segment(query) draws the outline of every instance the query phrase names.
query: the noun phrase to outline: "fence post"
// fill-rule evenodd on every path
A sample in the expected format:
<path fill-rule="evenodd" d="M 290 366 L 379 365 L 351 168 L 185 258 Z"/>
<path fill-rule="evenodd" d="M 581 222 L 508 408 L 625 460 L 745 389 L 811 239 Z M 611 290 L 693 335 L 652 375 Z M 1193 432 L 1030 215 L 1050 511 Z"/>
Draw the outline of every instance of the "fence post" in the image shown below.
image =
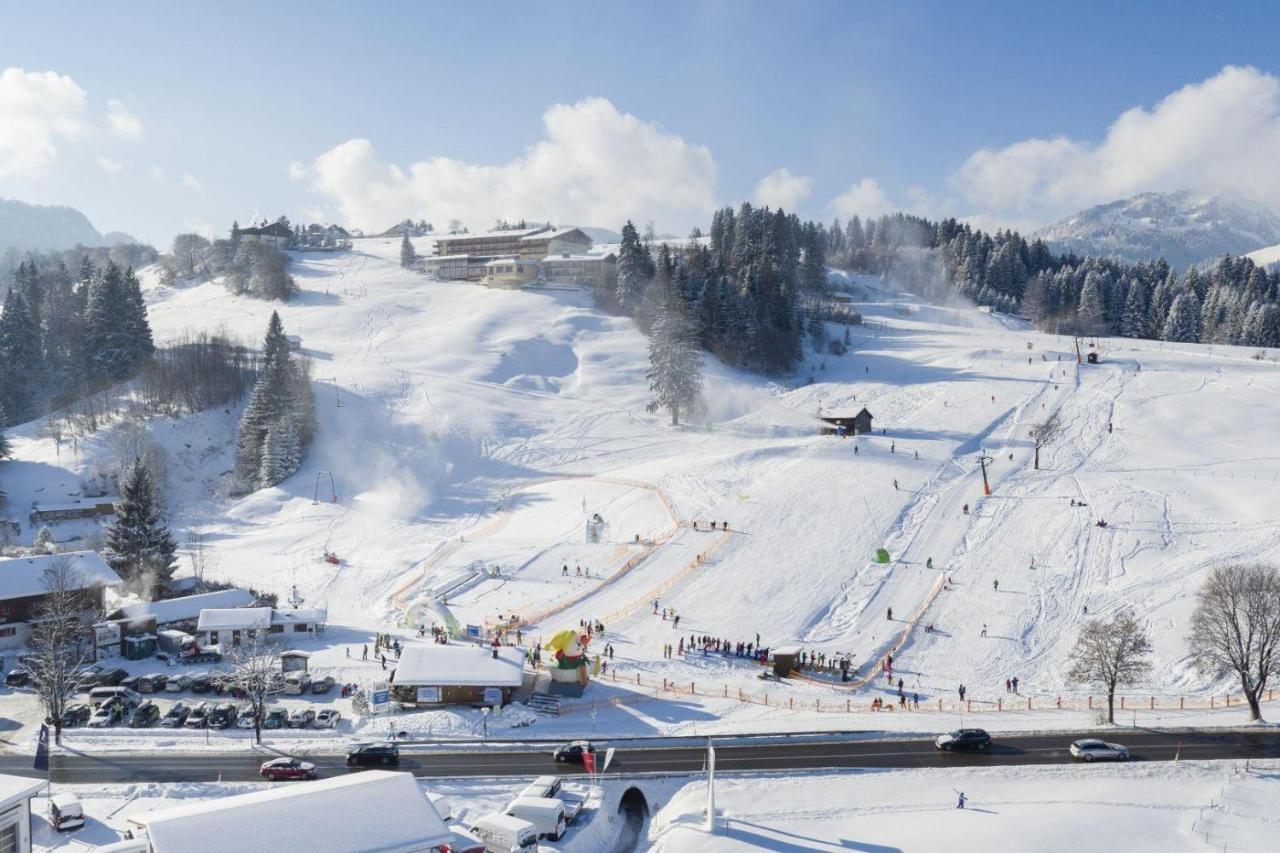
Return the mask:
<path fill-rule="evenodd" d="M 1228 708 L 1230 705 L 1230 694 L 1226 694 L 1225 699 L 1225 703 Z"/>
<path fill-rule="evenodd" d="M 1032 701 L 1031 697 L 1027 696 L 1027 709 L 1028 711 L 1032 710 Z"/>
<path fill-rule="evenodd" d="M 1002 705 L 1002 699 L 998 699 L 997 704 L 997 708 L 998 712 L 1003 710 Z"/>
<path fill-rule="evenodd" d="M 1091 694 L 1088 698 L 1087 706 L 1089 710 L 1092 710 L 1092 699 Z"/>
<path fill-rule="evenodd" d="M 938 711 L 942 713 L 943 707 L 943 702 L 939 697 L 938 704 Z"/>
<path fill-rule="evenodd" d="M 1150 709 L 1153 710 L 1155 709 L 1155 697 L 1153 696 L 1152 695 L 1151 700 Z"/>
<path fill-rule="evenodd" d="M 790 698 L 789 699 L 789 709 L 793 709 L 794 707 L 794 698 L 792 697 Z"/>
<path fill-rule="evenodd" d="M 1210 706 L 1212 710 L 1215 706 L 1215 697 L 1211 695 L 1210 698 Z"/>
<path fill-rule="evenodd" d="M 971 709 L 972 700 L 966 700 L 966 712 L 971 712 L 972 708 Z"/>
<path fill-rule="evenodd" d="M 1120 706 L 1121 710 L 1125 710 L 1125 697 L 1122 695 L 1120 698 Z"/>
<path fill-rule="evenodd" d="M 727 685 L 724 685 L 724 698 L 727 698 L 728 694 L 728 690 Z"/>
<path fill-rule="evenodd" d="M 820 712 L 820 701 L 819 699 L 815 699 L 815 712 Z"/>
<path fill-rule="evenodd" d="M 850 700 L 846 699 L 846 712 L 848 712 L 851 710 L 850 705 Z"/>
<path fill-rule="evenodd" d="M 691 695 L 696 695 L 696 683 L 691 681 Z"/>
<path fill-rule="evenodd" d="M 636 684 L 639 685 L 641 684 L 641 678 L 639 673 L 637 673 L 636 676 Z"/>
<path fill-rule="evenodd" d="M 1062 704 L 1062 699 L 1060 695 L 1057 698 L 1057 709 L 1061 710 Z"/>

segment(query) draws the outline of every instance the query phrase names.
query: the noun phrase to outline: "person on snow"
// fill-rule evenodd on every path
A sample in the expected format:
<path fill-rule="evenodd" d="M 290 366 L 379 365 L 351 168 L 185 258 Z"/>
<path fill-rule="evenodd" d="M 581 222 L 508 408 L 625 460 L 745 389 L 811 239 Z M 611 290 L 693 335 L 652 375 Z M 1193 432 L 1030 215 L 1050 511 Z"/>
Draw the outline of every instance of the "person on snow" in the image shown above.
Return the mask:
<path fill-rule="evenodd" d="M 674 629 L 678 628 L 678 624 L 680 619 L 679 615 L 674 616 L 672 627 Z"/>
<path fill-rule="evenodd" d="M 966 502 L 966 504 L 964 504 L 962 510 L 963 510 L 963 514 L 968 515 L 969 513 L 969 506 Z"/>
<path fill-rule="evenodd" d="M 998 592 L 998 588 L 999 584 L 998 579 L 994 579 L 993 582 L 993 591 Z"/>
<path fill-rule="evenodd" d="M 1019 681 L 1016 676 L 1012 678 L 1012 692 L 1016 695 L 1018 692 L 1018 687 Z"/>
<path fill-rule="evenodd" d="M 987 626 L 984 622 L 980 635 L 983 639 L 987 637 Z"/>
<path fill-rule="evenodd" d="M 895 490 L 899 490 L 899 483 L 897 479 L 893 479 L 893 485 L 895 489 Z"/>
<path fill-rule="evenodd" d="M 887 607 L 887 620 L 892 622 L 893 618 L 893 612 L 892 607 Z"/>
<path fill-rule="evenodd" d="M 1006 679 L 1006 693 L 1012 692 L 1012 683 L 1010 679 Z"/>
<path fill-rule="evenodd" d="M 933 562 L 932 557 L 928 557 L 926 563 L 926 568 L 931 569 L 933 568 Z"/>
<path fill-rule="evenodd" d="M 963 810 L 967 801 L 967 798 L 964 792 L 958 792 L 958 800 L 956 808 Z"/>
<path fill-rule="evenodd" d="M 562 565 L 562 576 L 568 576 L 568 571 L 567 564 Z"/>
<path fill-rule="evenodd" d="M 859 449 L 858 445 L 855 444 L 854 449 L 854 453 L 855 455 L 859 455 Z"/>
<path fill-rule="evenodd" d="M 966 693 L 966 689 L 965 684 L 961 683 L 958 688 L 958 692 L 960 700 L 964 701 Z"/>

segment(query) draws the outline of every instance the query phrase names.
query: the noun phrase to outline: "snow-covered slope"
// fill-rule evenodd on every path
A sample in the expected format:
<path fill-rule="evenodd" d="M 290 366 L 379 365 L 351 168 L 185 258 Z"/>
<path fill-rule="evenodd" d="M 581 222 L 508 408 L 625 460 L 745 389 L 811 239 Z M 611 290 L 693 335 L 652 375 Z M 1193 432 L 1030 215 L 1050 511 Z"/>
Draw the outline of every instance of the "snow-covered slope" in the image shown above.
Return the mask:
<path fill-rule="evenodd" d="M 1206 193 L 1184 190 L 1170 193 L 1144 193 L 1131 198 L 1089 208 L 1034 233 L 1059 251 L 1137 261 L 1163 257 L 1175 270 L 1213 261 L 1226 254 L 1239 255 L 1280 242 L 1280 217 L 1264 206 L 1229 193 Z"/>
<path fill-rule="evenodd" d="M 1256 250 L 1245 255 L 1259 266 L 1270 268 L 1280 264 L 1280 245 L 1275 245 Z"/>

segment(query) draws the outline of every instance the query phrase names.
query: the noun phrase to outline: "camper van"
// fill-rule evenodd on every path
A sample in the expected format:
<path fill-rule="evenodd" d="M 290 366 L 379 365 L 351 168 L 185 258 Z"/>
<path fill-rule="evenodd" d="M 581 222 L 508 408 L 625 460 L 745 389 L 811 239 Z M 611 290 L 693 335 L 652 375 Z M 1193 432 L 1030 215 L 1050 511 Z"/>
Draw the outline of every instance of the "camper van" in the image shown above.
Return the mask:
<path fill-rule="evenodd" d="M 535 826 L 539 836 L 555 841 L 559 840 L 565 831 L 566 823 L 563 803 L 558 799 L 542 797 L 533 797 L 519 796 L 510 802 L 505 810 L 506 814 L 527 821 Z"/>
<path fill-rule="evenodd" d="M 484 842 L 487 853 L 534 853 L 537 849 L 538 832 L 534 825 L 527 821 L 504 814 L 495 813 L 478 818 L 470 827 L 470 832 Z"/>
<path fill-rule="evenodd" d="M 61 832 L 82 828 L 86 823 L 80 801 L 73 793 L 60 793 L 49 797 L 50 821 L 56 831 Z"/>
<path fill-rule="evenodd" d="M 92 688 L 89 693 L 90 703 L 96 707 L 111 699 L 118 698 L 126 707 L 135 707 L 143 701 L 141 695 L 129 688 L 121 686 L 105 686 Z"/>

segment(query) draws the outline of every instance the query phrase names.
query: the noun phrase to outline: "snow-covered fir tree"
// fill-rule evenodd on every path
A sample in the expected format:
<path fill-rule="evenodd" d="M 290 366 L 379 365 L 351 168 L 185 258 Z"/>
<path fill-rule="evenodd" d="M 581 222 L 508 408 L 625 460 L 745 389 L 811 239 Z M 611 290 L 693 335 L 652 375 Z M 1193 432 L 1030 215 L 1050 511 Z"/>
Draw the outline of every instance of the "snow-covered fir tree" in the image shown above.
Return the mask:
<path fill-rule="evenodd" d="M 176 544 L 162 516 L 159 496 L 149 468 L 140 458 L 135 458 L 123 473 L 119 484 L 120 496 L 115 506 L 115 520 L 107 525 L 105 540 L 107 560 L 120 577 L 138 594 L 151 598 L 163 598 L 169 593 L 173 571 L 176 567 Z"/>
<path fill-rule="evenodd" d="M 617 275 L 616 300 L 619 308 L 626 314 L 632 314 L 640 308 L 645 288 L 652 275 L 652 262 L 646 248 L 640 239 L 639 234 L 633 223 L 628 221 L 622 229 L 621 238 L 616 267 Z"/>
<path fill-rule="evenodd" d="M 1199 326 L 1201 319 L 1200 302 L 1193 289 L 1187 289 L 1177 295 L 1174 300 L 1167 319 L 1164 324 L 1161 337 L 1164 341 L 1179 342 L 1197 342 L 1201 339 Z"/>
<path fill-rule="evenodd" d="M 415 251 L 409 236 L 409 227 L 406 225 L 400 248 L 400 266 L 407 269 L 413 267 L 416 259 Z"/>
<path fill-rule="evenodd" d="M 654 318 L 649 347 L 650 367 L 647 374 L 656 406 L 670 410 L 673 425 L 679 425 L 681 412 L 689 413 L 701 399 L 703 358 L 698 344 L 696 331 L 687 314 L 687 309 L 677 294 L 669 289 Z"/>
<path fill-rule="evenodd" d="M 262 367 L 241 420 L 237 444 L 236 472 L 245 489 L 255 489 L 277 484 L 295 472 L 301 463 L 303 449 L 307 446 L 314 431 L 314 402 L 307 367 L 294 361 L 278 312 L 273 312 L 264 341 Z"/>
<path fill-rule="evenodd" d="M 286 415 L 278 418 L 269 424 L 263 443 L 258 480 L 259 486 L 264 488 L 278 484 L 297 470 L 300 464 L 301 453 L 292 417 Z"/>

